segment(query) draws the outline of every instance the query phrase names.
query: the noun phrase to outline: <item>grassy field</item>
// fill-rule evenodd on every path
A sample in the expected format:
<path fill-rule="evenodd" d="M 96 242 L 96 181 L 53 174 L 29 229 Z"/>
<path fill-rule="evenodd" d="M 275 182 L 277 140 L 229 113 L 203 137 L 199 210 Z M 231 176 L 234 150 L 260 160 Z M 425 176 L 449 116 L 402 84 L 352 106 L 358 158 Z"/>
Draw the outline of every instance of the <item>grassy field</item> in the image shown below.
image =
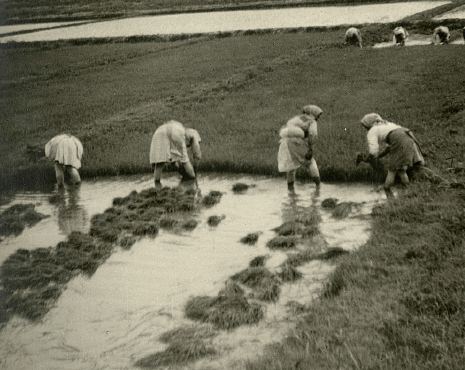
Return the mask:
<path fill-rule="evenodd" d="M 47 162 L 29 163 L 26 154 L 26 143 L 44 145 L 53 135 L 65 131 L 75 134 L 84 144 L 83 177 L 143 172 L 149 171 L 148 153 L 151 137 L 156 127 L 168 119 L 176 119 L 198 129 L 202 137 L 204 159 L 200 171 L 228 171 L 277 175 L 278 128 L 306 104 L 315 103 L 325 110 L 318 127 L 320 135 L 315 153 L 324 181 L 373 180 L 371 170 L 365 167 L 355 168 L 355 153 L 365 150 L 365 132 L 358 122 L 364 114 L 375 111 L 390 120 L 412 129 L 421 143 L 429 164 L 450 181 L 464 182 L 462 175 L 449 173 L 448 168 L 464 162 L 465 87 L 462 76 L 465 69 L 464 47 L 460 45 L 370 49 L 342 48 L 343 29 L 316 30 L 290 32 L 270 32 L 185 38 L 169 42 L 153 39 L 98 43 L 94 41 L 5 46 L 0 49 L 0 107 L 2 122 L 0 172 L 2 190 L 53 179 L 53 167 Z M 395 201 L 375 212 L 372 238 L 359 252 L 343 255 L 320 300 L 310 307 L 301 325 L 282 342 L 269 349 L 262 358 L 247 365 L 247 369 L 461 369 L 465 359 L 465 303 L 464 286 L 465 194 L 463 189 L 446 188 L 427 183 L 415 183 Z M 363 27 L 367 43 L 389 39 L 392 25 Z M 428 35 L 435 26 L 426 22 L 414 27 Z M 456 21 L 452 37 L 458 37 L 459 25 Z"/>
<path fill-rule="evenodd" d="M 204 159 L 200 170 L 216 170 L 277 175 L 276 157 L 280 127 L 306 104 L 313 103 L 322 107 L 324 114 L 319 125 L 320 142 L 315 149 L 323 181 L 368 179 L 371 174 L 365 167 L 355 168 L 354 159 L 357 152 L 365 149 L 365 133 L 358 122 L 364 114 L 375 111 L 388 119 L 410 128 L 417 134 L 431 165 L 445 170 L 449 165 L 451 156 L 463 163 L 463 135 L 459 117 L 463 108 L 464 94 L 463 82 L 457 76 L 464 67 L 461 46 L 372 49 L 341 48 L 342 29 L 325 31 L 251 34 L 231 37 L 202 37 L 172 42 L 111 43 L 78 45 L 53 43 L 0 49 L 0 107 L 3 116 L 0 143 L 3 153 L 0 163 L 3 187 L 17 183 L 11 176 L 20 168 L 25 168 L 19 179 L 24 179 L 42 166 L 31 166 L 26 157 L 26 144 L 42 145 L 56 134 L 66 130 L 80 138 L 85 148 L 82 173 L 86 177 L 150 171 L 148 152 L 152 135 L 158 125 L 169 119 L 176 119 L 199 130 L 203 140 Z M 382 26 L 376 36 L 389 35 L 387 26 Z M 367 39 L 378 27 L 365 29 Z"/>

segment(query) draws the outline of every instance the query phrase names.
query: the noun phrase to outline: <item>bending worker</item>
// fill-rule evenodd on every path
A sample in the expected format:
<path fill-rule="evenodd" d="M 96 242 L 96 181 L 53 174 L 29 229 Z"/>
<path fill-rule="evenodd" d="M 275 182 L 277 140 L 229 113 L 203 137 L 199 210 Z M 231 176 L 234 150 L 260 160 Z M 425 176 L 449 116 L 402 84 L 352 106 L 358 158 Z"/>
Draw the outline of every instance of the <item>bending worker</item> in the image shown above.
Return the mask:
<path fill-rule="evenodd" d="M 409 179 L 406 172 L 408 168 L 425 164 L 425 162 L 418 143 L 412 132 L 408 129 L 382 119 L 377 113 L 371 113 L 364 116 L 361 121 L 362 126 L 368 131 L 367 138 L 370 156 L 380 158 L 385 156 L 386 158 L 388 172 L 384 186 L 387 198 L 393 198 L 391 188 L 394 183 L 397 174 L 404 185 L 409 184 Z M 380 154 L 380 144 L 384 144 L 387 148 Z"/>
<path fill-rule="evenodd" d="M 81 180 L 78 170 L 81 166 L 81 160 L 83 153 L 83 147 L 79 139 L 71 135 L 65 134 L 61 134 L 51 139 L 45 146 L 45 156 L 54 161 L 55 171 L 58 187 L 63 187 L 65 182 L 65 176 L 67 174 L 72 184 L 79 185 Z"/>
<path fill-rule="evenodd" d="M 313 146 L 317 138 L 317 121 L 323 112 L 317 105 L 308 105 L 303 108 L 302 114 L 292 118 L 281 128 L 280 133 L 281 138 L 278 155 L 278 168 L 279 172 L 286 172 L 288 189 L 290 192 L 294 192 L 294 185 L 296 172 L 298 168 L 304 165 L 307 166 L 311 176 L 317 187 L 318 190 L 321 182 L 317 164 L 313 155 Z"/>
<path fill-rule="evenodd" d="M 362 38 L 360 30 L 354 27 L 350 27 L 346 32 L 344 38 L 344 44 L 347 45 L 353 45 L 358 46 L 362 49 Z"/>
<path fill-rule="evenodd" d="M 393 31 L 393 41 L 395 45 L 399 45 L 403 46 L 405 45 L 405 41 L 409 34 L 408 33 L 404 27 L 398 26 Z"/>
<path fill-rule="evenodd" d="M 433 33 L 432 40 L 431 44 L 436 44 L 438 39 L 439 39 L 440 44 L 448 44 L 450 40 L 450 32 L 448 27 L 444 26 L 440 26 L 435 28 Z"/>
<path fill-rule="evenodd" d="M 196 173 L 195 169 L 201 159 L 200 136 L 196 130 L 189 128 L 185 128 L 179 121 L 171 120 L 157 128 L 152 138 L 150 153 L 150 162 L 154 170 L 154 176 L 155 186 L 160 186 L 161 176 L 164 166 L 170 164 L 174 164 L 185 180 L 187 179 L 191 180 L 196 178 Z M 189 147 L 192 151 L 193 162 L 192 164 L 187 151 Z"/>

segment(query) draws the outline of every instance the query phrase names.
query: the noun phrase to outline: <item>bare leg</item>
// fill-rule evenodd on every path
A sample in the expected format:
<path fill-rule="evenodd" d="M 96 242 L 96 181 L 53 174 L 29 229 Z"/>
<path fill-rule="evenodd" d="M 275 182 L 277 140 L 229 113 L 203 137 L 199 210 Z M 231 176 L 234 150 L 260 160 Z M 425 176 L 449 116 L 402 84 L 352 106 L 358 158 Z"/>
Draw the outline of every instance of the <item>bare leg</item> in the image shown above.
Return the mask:
<path fill-rule="evenodd" d="M 294 184 L 295 182 L 296 170 L 292 170 L 292 171 L 287 172 L 287 183 L 288 189 L 290 192 L 294 192 L 295 191 Z"/>
<path fill-rule="evenodd" d="M 74 185 L 79 185 L 81 181 L 80 175 L 77 169 L 71 166 L 68 166 L 66 167 L 72 182 L 73 182 Z"/>
<path fill-rule="evenodd" d="M 58 186 L 59 187 L 63 187 L 64 185 L 64 166 L 60 164 L 57 162 L 54 163 L 56 178 Z"/>
<path fill-rule="evenodd" d="M 313 157 L 310 161 L 309 168 L 309 172 L 312 178 L 316 185 L 316 188 L 319 190 L 321 182 L 320 177 L 319 170 L 316 162 L 314 158 Z"/>
<path fill-rule="evenodd" d="M 396 173 L 396 172 L 388 170 L 388 173 L 385 182 L 384 187 L 387 198 L 394 198 L 394 196 L 391 190 L 391 188 L 395 181 Z"/>
<path fill-rule="evenodd" d="M 154 179 L 155 187 L 160 187 L 161 185 L 161 177 L 165 163 L 161 162 L 162 163 L 156 163 L 154 166 Z"/>
<path fill-rule="evenodd" d="M 409 184 L 409 180 L 408 176 L 406 172 L 407 168 L 403 168 L 402 170 L 398 171 L 399 176 L 404 186 L 407 186 Z"/>
<path fill-rule="evenodd" d="M 196 175 L 193 167 L 190 161 L 188 162 L 182 163 L 183 166 L 187 174 L 187 175 L 191 177 L 191 179 L 195 179 Z"/>

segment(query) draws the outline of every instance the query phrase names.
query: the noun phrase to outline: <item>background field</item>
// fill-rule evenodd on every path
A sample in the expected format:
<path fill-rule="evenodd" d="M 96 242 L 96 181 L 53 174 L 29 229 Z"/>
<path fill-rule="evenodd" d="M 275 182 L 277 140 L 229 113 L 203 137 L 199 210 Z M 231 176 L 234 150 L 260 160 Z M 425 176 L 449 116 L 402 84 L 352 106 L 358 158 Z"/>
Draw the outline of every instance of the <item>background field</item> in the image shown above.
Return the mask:
<path fill-rule="evenodd" d="M 367 168 L 355 168 L 354 159 L 357 152 L 365 150 L 365 133 L 358 122 L 363 115 L 374 111 L 392 121 L 411 128 L 418 137 L 431 165 L 445 170 L 450 164 L 450 158 L 463 162 L 463 128 L 460 123 L 463 116 L 465 89 L 460 75 L 464 68 L 463 48 L 459 45 L 378 49 L 341 48 L 342 29 L 326 31 L 252 34 L 220 38 L 209 37 L 169 42 L 110 43 L 74 45 L 69 43 L 22 45 L 0 48 L 0 108 L 2 112 L 1 160 L 0 166 L 6 180 L 13 169 L 32 167 L 26 156 L 26 143 L 43 146 L 52 136 L 66 130 L 82 140 L 85 150 L 82 173 L 84 177 L 149 171 L 148 153 L 151 137 L 156 128 L 168 119 L 176 119 L 199 130 L 203 140 L 204 159 L 200 169 L 270 174 L 277 175 L 276 157 L 279 139 L 278 130 L 291 116 L 300 113 L 301 106 L 312 103 L 319 105 L 324 111 L 319 127 L 320 138 L 315 153 L 324 181 L 368 179 Z M 389 34 L 385 25 L 378 37 Z M 365 34 L 375 33 L 375 29 L 366 28 Z"/>
<path fill-rule="evenodd" d="M 333 4 L 386 3 L 390 1 L 364 0 L 246 0 L 237 0 L 233 1 L 221 0 L 145 0 L 138 1 L 126 0 L 113 0 L 109 1 L 89 0 L 72 1 L 68 0 L 43 0 L 39 1 L 29 0 L 2 0 L 0 4 L 0 23 L 21 23 L 25 22 L 91 19 L 97 19 L 146 15 L 201 11 L 224 10 L 253 9 L 276 7 L 294 7 L 310 5 Z"/>
<path fill-rule="evenodd" d="M 26 143 L 42 145 L 54 135 L 66 131 L 79 136 L 85 147 L 82 173 L 84 177 L 149 171 L 148 154 L 151 137 L 156 127 L 168 119 L 177 119 L 198 129 L 203 139 L 204 159 L 201 170 L 236 171 L 277 175 L 278 128 L 307 103 L 319 104 L 324 111 L 319 127 L 320 137 L 315 154 L 324 180 L 373 180 L 371 169 L 354 167 L 355 153 L 365 149 L 365 132 L 358 122 L 364 114 L 374 111 L 388 119 L 412 129 L 421 143 L 429 164 L 452 182 L 464 180 L 459 173 L 451 174 L 447 169 L 464 162 L 465 83 L 463 77 L 465 62 L 463 45 L 370 49 L 342 48 L 343 29 L 308 30 L 292 32 L 254 33 L 183 38 L 170 42 L 154 39 L 99 43 L 95 41 L 22 45 L 3 45 L 0 49 L 0 109 L 2 115 L 0 145 L 0 189 L 33 185 L 41 180 L 54 182 L 53 169 L 49 163 L 29 163 L 26 156 Z M 416 183 L 382 209 L 375 210 L 372 239 L 359 251 L 342 257 L 320 300 L 305 309 L 306 319 L 281 343 L 275 345 L 258 361 L 248 364 L 248 369 L 462 369 L 464 361 L 465 317 L 463 287 L 465 283 L 465 232 L 464 189 L 442 187 L 426 183 Z M 389 40 L 394 25 L 362 27 L 367 43 Z M 422 23 L 411 23 L 409 28 L 430 35 L 435 25 L 426 19 L 434 14 L 429 12 Z M 460 37 L 461 21 L 450 22 L 454 37 Z"/>

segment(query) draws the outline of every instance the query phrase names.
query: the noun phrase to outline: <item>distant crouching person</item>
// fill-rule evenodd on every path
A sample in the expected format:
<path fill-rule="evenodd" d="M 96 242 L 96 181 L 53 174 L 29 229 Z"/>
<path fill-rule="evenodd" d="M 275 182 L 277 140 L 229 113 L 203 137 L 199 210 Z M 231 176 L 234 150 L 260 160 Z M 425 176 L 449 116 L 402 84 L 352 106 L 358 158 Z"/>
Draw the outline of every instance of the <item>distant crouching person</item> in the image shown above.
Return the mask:
<path fill-rule="evenodd" d="M 448 27 L 444 26 L 440 26 L 435 28 L 433 33 L 432 40 L 431 44 L 436 44 L 438 40 L 440 44 L 448 44 L 450 40 L 450 32 Z"/>
<path fill-rule="evenodd" d="M 405 41 L 409 34 L 408 33 L 404 27 L 398 26 L 400 27 L 396 27 L 393 31 L 393 41 L 395 45 L 399 45 L 403 46 L 405 45 Z"/>
<path fill-rule="evenodd" d="M 201 158 L 200 140 L 200 136 L 196 130 L 184 127 L 179 121 L 172 120 L 165 123 L 156 130 L 152 138 L 150 153 L 150 162 L 154 170 L 154 176 L 155 186 L 160 186 L 162 172 L 165 165 L 174 164 L 185 180 L 192 180 L 196 178 L 196 168 Z M 189 147 L 192 152 L 193 162 L 192 164 L 187 151 Z"/>
<path fill-rule="evenodd" d="M 361 31 L 354 27 L 350 27 L 346 32 L 344 38 L 344 44 L 347 45 L 353 45 L 358 46 L 362 49 L 362 40 Z"/>
<path fill-rule="evenodd" d="M 376 112 L 365 115 L 360 122 L 367 131 L 368 129 L 367 138 L 370 156 L 380 158 L 386 156 L 387 167 L 388 171 L 384 186 L 387 198 L 392 198 L 393 196 L 391 189 L 395 181 L 396 174 L 398 175 L 405 186 L 410 182 L 406 170 L 415 166 L 424 165 L 425 162 L 418 143 L 412 132 L 408 129 L 382 119 Z M 380 144 L 384 144 L 387 148 L 380 154 Z"/>
<path fill-rule="evenodd" d="M 287 173 L 287 183 L 289 192 L 294 192 L 294 185 L 296 172 L 298 168 L 304 165 L 307 166 L 311 176 L 317 187 L 318 190 L 321 182 L 317 164 L 313 155 L 313 146 L 317 139 L 317 121 L 323 112 L 318 106 L 312 105 L 308 105 L 303 108 L 302 114 L 292 118 L 281 128 L 280 133 L 281 139 L 278 154 L 278 171 Z"/>
<path fill-rule="evenodd" d="M 81 160 L 83 153 L 83 147 L 79 139 L 71 135 L 65 134 L 61 134 L 51 139 L 45 146 L 45 156 L 54 161 L 55 171 L 58 187 L 63 187 L 65 182 L 65 175 L 68 175 L 71 183 L 75 185 L 80 185 L 81 179 L 78 171 L 81 166 Z"/>

